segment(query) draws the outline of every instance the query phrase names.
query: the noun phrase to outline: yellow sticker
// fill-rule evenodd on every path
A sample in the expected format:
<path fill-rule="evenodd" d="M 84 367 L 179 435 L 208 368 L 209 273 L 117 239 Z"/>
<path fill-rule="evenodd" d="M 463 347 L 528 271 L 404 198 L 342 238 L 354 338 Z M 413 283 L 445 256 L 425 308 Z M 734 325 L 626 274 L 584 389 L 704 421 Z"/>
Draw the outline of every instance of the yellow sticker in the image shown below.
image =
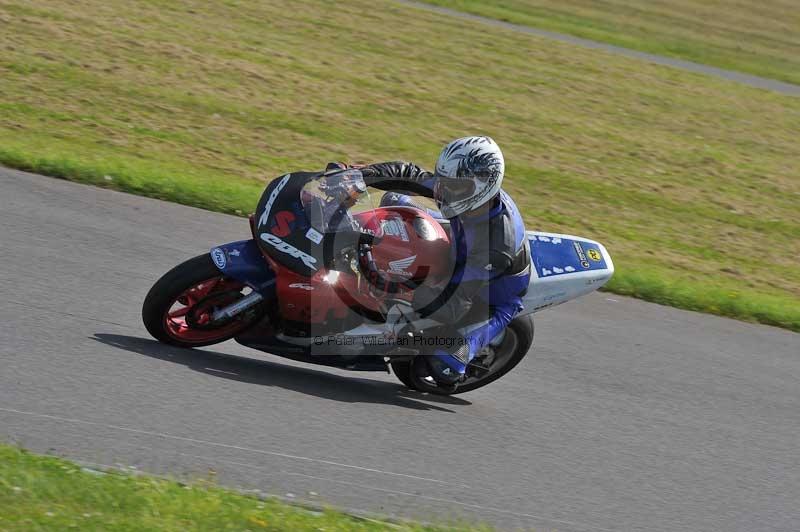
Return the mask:
<path fill-rule="evenodd" d="M 596 262 L 600 262 L 602 257 L 600 252 L 596 249 L 588 249 L 587 252 L 588 257 L 592 260 Z"/>

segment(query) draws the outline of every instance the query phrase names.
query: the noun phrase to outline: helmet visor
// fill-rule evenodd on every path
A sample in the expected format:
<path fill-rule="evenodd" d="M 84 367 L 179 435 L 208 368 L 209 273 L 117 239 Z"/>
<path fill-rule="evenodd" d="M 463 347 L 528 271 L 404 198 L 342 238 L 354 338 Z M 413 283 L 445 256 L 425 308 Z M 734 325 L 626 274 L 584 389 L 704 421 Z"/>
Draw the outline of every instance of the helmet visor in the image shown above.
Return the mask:
<path fill-rule="evenodd" d="M 454 178 L 438 176 L 436 184 L 434 188 L 434 198 L 439 205 L 450 205 L 469 198 L 474 195 L 476 188 L 474 179 Z"/>

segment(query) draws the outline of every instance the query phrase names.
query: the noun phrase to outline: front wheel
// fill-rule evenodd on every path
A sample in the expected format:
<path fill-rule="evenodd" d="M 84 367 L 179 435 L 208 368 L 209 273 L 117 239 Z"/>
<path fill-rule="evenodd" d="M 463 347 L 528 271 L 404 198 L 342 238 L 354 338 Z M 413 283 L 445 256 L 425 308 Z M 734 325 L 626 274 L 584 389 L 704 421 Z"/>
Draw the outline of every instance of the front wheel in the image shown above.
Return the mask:
<path fill-rule="evenodd" d="M 213 311 L 231 304 L 247 295 L 252 290 L 241 282 L 225 276 L 216 268 L 209 254 L 203 254 L 178 265 L 159 279 L 150 290 L 145 298 L 142 310 L 143 322 L 149 333 L 158 341 L 181 347 L 199 347 L 219 343 L 236 336 L 254 324 L 262 316 L 264 305 L 259 305 L 227 320 L 212 321 Z"/>
<path fill-rule="evenodd" d="M 438 386 L 430 375 L 416 375 L 413 361 L 399 361 L 391 363 L 392 369 L 396 377 L 409 388 L 440 395 L 449 395 L 467 392 L 480 388 L 502 377 L 514 368 L 526 355 L 532 346 L 534 333 L 534 324 L 531 314 L 514 319 L 505 330 L 502 340 L 498 346 L 486 346 L 475 357 L 468 367 L 466 378 L 455 389 Z"/>

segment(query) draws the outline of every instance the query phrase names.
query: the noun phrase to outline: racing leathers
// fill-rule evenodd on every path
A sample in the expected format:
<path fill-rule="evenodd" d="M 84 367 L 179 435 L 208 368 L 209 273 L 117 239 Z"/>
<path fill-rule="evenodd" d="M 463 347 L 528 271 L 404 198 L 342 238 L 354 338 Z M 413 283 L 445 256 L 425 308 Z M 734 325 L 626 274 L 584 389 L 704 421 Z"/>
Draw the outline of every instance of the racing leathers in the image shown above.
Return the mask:
<path fill-rule="evenodd" d="M 522 218 L 514 202 L 505 192 L 501 191 L 480 214 L 463 215 L 449 219 L 453 265 L 451 280 L 443 287 L 420 286 L 415 291 L 412 305 L 419 318 L 428 318 L 450 326 L 451 335 L 457 327 L 467 333 L 435 351 L 428 361 L 439 382 L 452 383 L 460 381 L 470 361 L 490 342 L 496 343 L 507 326 L 522 309 L 522 299 L 527 289 L 530 278 L 530 254 Z M 440 212 L 419 206 L 406 192 L 431 198 L 436 180 L 434 175 L 411 163 L 398 161 L 369 165 L 361 169 L 367 185 L 388 191 L 383 196 L 381 206 L 407 206 L 419 208 L 444 222 Z"/>

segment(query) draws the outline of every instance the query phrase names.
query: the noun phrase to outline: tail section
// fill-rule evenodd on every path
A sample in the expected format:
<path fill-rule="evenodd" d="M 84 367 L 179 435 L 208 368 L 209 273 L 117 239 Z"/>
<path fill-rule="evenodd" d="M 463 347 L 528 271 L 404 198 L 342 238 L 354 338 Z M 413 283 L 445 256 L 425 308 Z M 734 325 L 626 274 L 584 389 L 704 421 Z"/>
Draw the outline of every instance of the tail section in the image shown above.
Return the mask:
<path fill-rule="evenodd" d="M 527 234 L 530 242 L 531 255 L 533 267 L 528 292 L 523 301 L 525 314 L 539 311 L 589 293 L 603 286 L 612 276 L 614 272 L 613 261 L 604 246 L 600 243 L 576 236 L 529 231 Z"/>

